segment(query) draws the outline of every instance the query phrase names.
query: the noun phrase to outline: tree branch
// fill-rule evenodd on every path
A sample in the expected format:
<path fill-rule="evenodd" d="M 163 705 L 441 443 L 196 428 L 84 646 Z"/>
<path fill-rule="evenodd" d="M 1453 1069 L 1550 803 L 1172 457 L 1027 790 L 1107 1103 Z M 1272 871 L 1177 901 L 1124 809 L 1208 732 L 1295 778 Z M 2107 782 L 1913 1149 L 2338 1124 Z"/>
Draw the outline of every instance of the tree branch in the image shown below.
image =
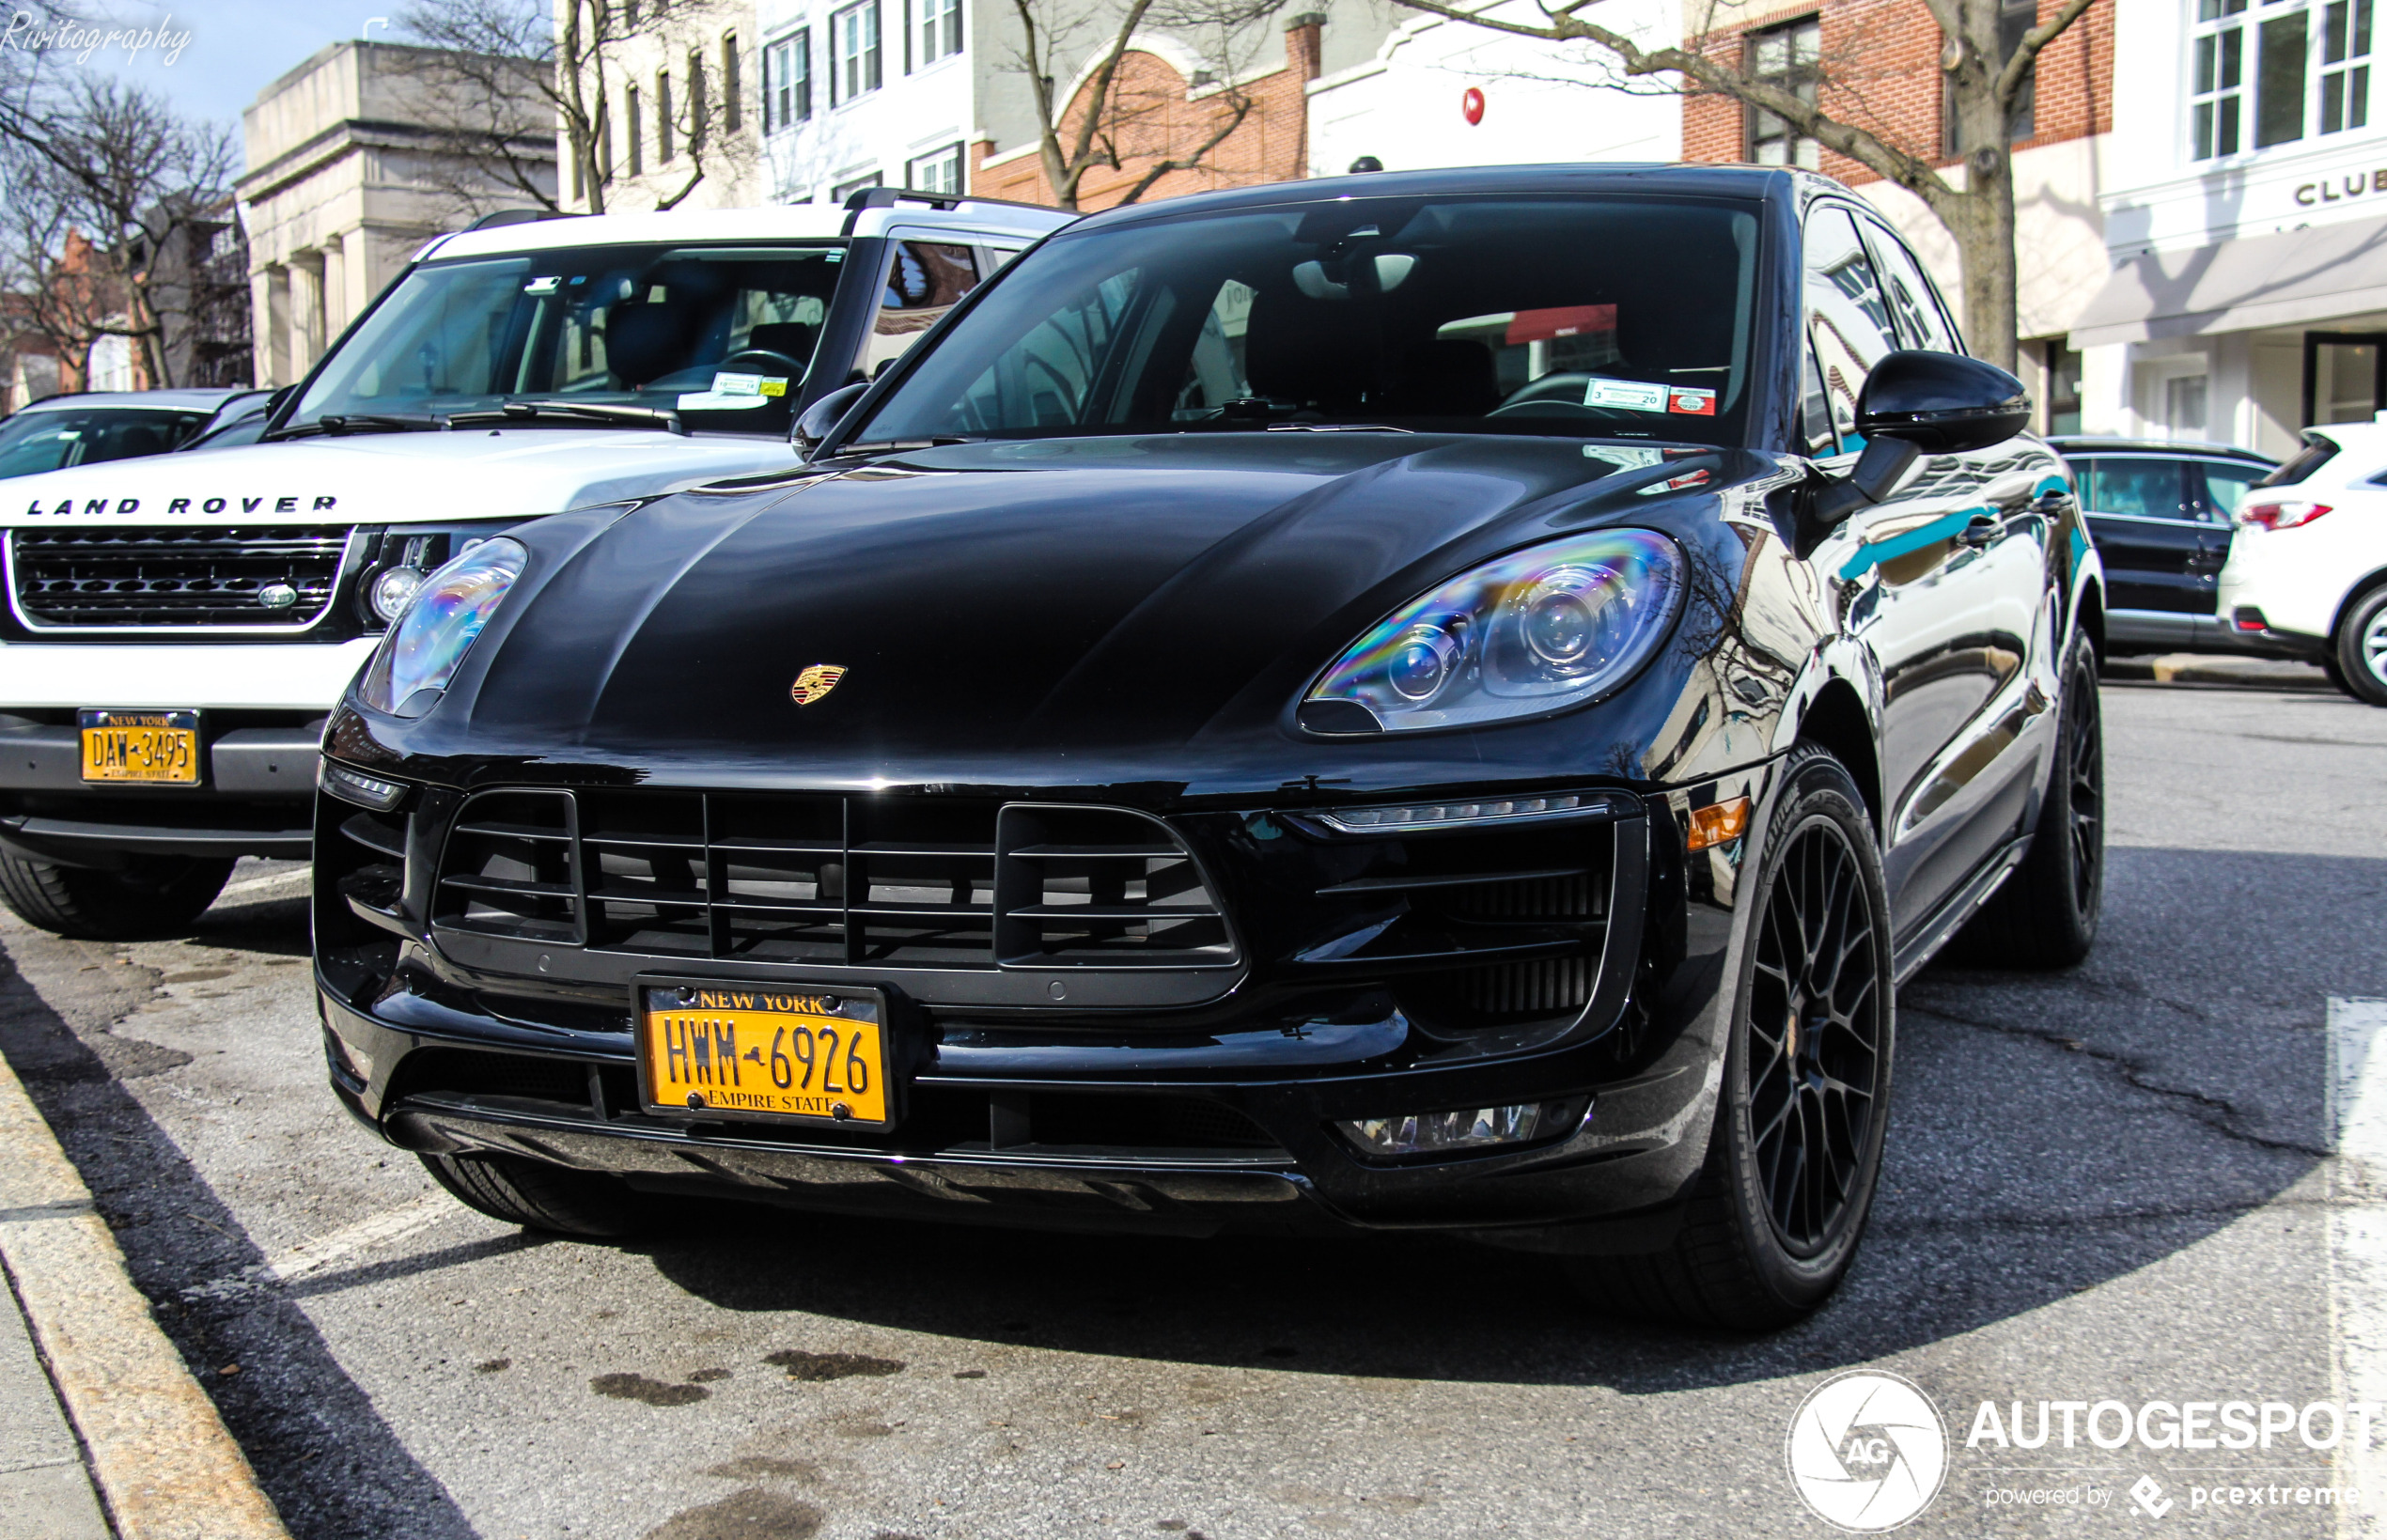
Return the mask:
<path fill-rule="evenodd" d="M 2027 31 L 2017 45 L 2016 52 L 1996 76 L 1992 88 L 1995 100 L 2002 113 L 2009 113 L 2039 53 L 2084 14 L 2094 0 L 2067 0 L 2051 20 Z"/>

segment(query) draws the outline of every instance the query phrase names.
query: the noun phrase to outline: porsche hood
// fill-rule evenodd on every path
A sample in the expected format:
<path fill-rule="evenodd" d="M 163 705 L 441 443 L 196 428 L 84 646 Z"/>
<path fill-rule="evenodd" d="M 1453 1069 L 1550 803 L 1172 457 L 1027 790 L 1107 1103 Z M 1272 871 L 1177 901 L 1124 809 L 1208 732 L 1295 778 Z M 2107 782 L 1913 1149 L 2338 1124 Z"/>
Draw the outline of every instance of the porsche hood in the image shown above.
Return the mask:
<path fill-rule="evenodd" d="M 1231 723 L 1272 722 L 1320 666 L 1391 604 L 1447 569 L 1620 509 L 1639 512 L 1682 461 L 1638 450 L 1601 459 L 1574 441 L 1429 439 L 1387 433 L 1292 433 L 1255 438 L 1046 441 L 955 446 L 778 485 L 706 490 L 652 504 L 600 528 L 567 519 L 534 528 L 532 570 L 477 658 L 412 746 L 424 751 L 659 765 L 684 756 L 784 774 L 799 767 L 1122 748 L 1162 751 Z"/>

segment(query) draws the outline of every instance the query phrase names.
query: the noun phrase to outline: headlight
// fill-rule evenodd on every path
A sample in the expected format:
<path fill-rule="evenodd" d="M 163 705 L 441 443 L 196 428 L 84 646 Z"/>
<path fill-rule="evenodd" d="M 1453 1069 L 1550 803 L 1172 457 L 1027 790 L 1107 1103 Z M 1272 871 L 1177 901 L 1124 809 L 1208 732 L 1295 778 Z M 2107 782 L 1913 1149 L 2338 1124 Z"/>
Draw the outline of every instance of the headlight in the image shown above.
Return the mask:
<path fill-rule="evenodd" d="M 382 639 L 363 677 L 358 695 L 365 705 L 381 711 L 411 716 L 426 711 L 449 683 L 466 653 L 522 571 L 528 552 L 518 541 L 501 537 L 482 541 L 429 576 Z M 417 705 L 414 698 L 426 691 L 433 694 Z"/>
<path fill-rule="evenodd" d="M 1304 699 L 1299 720 L 1314 732 L 1344 733 L 1446 727 L 1544 714 L 1596 699 L 1622 685 L 1660 646 L 1680 606 L 1683 559 L 1673 540 L 1652 531 L 1627 529 L 1587 532 L 1519 552 L 1479 567 L 1404 606 L 1366 633 L 1324 674 Z"/>
<path fill-rule="evenodd" d="M 422 584 L 426 574 L 412 566 L 384 568 L 374 579 L 370 588 L 370 605 L 375 614 L 384 622 L 394 621 Z"/>

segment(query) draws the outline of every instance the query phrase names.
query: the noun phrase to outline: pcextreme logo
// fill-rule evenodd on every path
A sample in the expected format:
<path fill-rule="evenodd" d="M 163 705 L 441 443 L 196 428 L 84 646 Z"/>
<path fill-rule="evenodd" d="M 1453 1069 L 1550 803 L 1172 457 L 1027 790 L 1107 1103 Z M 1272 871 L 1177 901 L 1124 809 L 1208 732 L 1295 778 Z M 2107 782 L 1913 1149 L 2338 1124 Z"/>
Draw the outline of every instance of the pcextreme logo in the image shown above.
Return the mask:
<path fill-rule="evenodd" d="M 1947 1471 L 1949 1450 L 1945 1426 L 1931 1400 L 1916 1386 L 1900 1377 L 1875 1371 L 1856 1371 L 1836 1376 L 1810 1393 L 1795 1412 L 1786 1442 L 1786 1457 L 1793 1486 L 1811 1511 L 1837 1528 L 1855 1532 L 1878 1532 L 1896 1529 L 1920 1515 L 1938 1495 Z"/>

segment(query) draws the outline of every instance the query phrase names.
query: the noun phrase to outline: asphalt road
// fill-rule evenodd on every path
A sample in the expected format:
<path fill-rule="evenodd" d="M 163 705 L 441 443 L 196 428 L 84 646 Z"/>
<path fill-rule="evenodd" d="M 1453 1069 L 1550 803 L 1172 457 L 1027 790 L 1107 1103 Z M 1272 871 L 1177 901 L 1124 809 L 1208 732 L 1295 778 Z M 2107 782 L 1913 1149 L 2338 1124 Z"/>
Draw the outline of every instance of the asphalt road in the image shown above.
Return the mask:
<path fill-rule="evenodd" d="M 2194 1530 L 2197 1533 L 2332 1534 L 2342 1521 L 2329 1508 L 2191 1506 L 2194 1485 L 2332 1482 L 2332 1457 L 2294 1444 L 2243 1453 L 1963 1446 L 1981 1401 L 2331 1400 L 2335 1390 L 2324 1024 L 2330 997 L 2387 996 L 2387 716 L 2326 691 L 2113 683 L 2106 688 L 2113 848 L 2103 936 L 2090 964 L 2064 977 L 1930 970 L 1904 991 L 1887 1180 L 1862 1259 L 1836 1301 L 1801 1328 L 1756 1341 L 1657 1330 L 1592 1316 L 1535 1260 L 1443 1244 L 1123 1241 L 703 1210 L 684 1236 L 627 1248 L 540 1240 L 462 1210 L 347 1119 L 325 1090 L 307 977 L 303 870 L 252 864 L 188 941 L 117 946 L 66 942 L 0 921 L 0 1043 L 96 1192 L 160 1317 L 197 1369 L 298 1539 L 558 1536 L 720 1540 L 1080 1536 L 1821 1534 L 1785 1470 L 1785 1433 L 1803 1396 L 1842 1369 L 1887 1368 L 1920 1384 L 1952 1424 L 1947 1485 L 1910 1533 Z M 2102 1505 L 1991 1505 L 1998 1490 L 2103 1492 Z M 2142 1474 L 2164 1488 L 2160 1520 L 2127 1497 Z"/>

